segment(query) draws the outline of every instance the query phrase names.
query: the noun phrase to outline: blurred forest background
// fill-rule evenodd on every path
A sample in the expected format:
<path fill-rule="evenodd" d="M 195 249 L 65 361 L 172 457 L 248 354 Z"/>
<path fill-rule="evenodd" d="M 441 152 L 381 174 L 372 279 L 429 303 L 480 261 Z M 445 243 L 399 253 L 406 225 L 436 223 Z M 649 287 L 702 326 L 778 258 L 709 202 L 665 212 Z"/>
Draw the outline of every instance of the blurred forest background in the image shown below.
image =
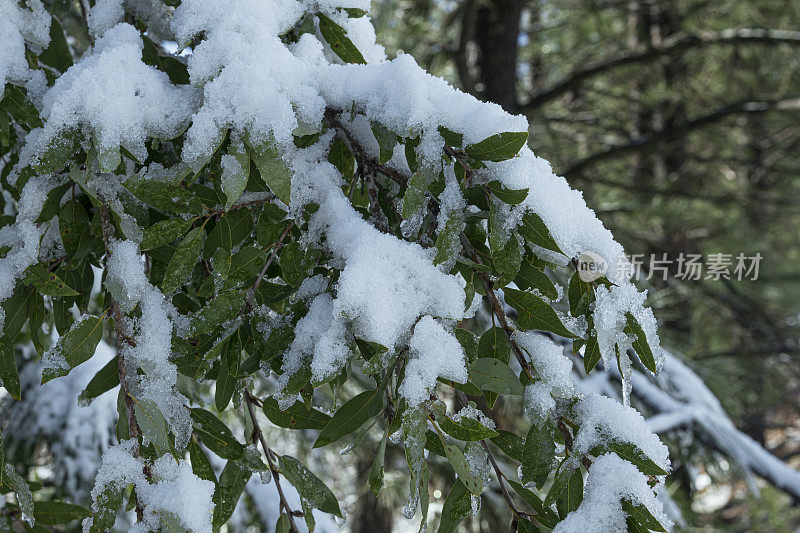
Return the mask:
<path fill-rule="evenodd" d="M 758 280 L 680 280 L 673 262 L 668 279 L 659 274 L 638 284 L 651 290 L 650 302 L 659 320 L 664 346 L 682 354 L 716 394 L 739 428 L 796 468 L 800 455 L 800 377 L 798 325 L 800 306 L 800 31 L 800 2 L 777 0 L 379 0 L 372 5 L 379 40 L 386 44 L 390 57 L 402 50 L 415 56 L 421 65 L 467 92 L 527 116 L 532 124 L 530 146 L 586 197 L 629 254 L 643 254 L 645 278 L 651 254 L 675 261 L 681 253 L 747 255 L 762 254 Z M 798 524 L 797 502 L 767 487 L 758 501 L 740 484 L 732 483 L 730 491 L 698 498 L 705 487 L 686 483 L 680 488 L 694 505 L 687 516 L 695 526 L 730 531 L 792 531 Z"/>

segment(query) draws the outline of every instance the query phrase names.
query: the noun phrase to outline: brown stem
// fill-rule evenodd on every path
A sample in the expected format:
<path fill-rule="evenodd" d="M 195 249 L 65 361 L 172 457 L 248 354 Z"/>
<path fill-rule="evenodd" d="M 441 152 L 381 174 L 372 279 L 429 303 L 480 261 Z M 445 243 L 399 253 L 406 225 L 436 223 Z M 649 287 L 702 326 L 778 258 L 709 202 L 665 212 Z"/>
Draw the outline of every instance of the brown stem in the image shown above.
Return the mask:
<path fill-rule="evenodd" d="M 244 396 L 249 416 L 253 425 L 252 443 L 256 445 L 260 442 L 263 449 L 279 495 L 280 501 L 280 507 L 286 511 L 290 525 L 290 531 L 294 533 L 298 533 L 298 529 L 294 520 L 294 514 L 286 498 L 280 483 L 280 473 L 274 464 L 273 457 L 274 453 L 267 444 L 262 431 L 256 417 L 253 406 L 254 400 L 246 386 L 244 389 Z"/>
<path fill-rule="evenodd" d="M 258 200 L 254 200 L 238 203 L 240 204 L 234 204 L 227 209 L 218 209 L 210 211 L 210 215 L 214 216 L 221 215 L 229 211 L 243 208 L 256 206 L 265 204 L 269 202 L 276 197 L 271 195 L 267 197 Z"/>
<path fill-rule="evenodd" d="M 513 338 L 514 329 L 510 325 L 506 315 L 494 291 L 492 283 L 487 273 L 480 271 L 476 271 L 481 280 L 492 308 L 492 312 L 499 322 L 507 337 L 511 348 L 522 368 L 532 380 L 535 373 L 525 356 L 522 350 Z M 461 233 L 461 242 L 465 253 L 469 259 L 478 264 L 482 263 L 465 234 Z"/>
<path fill-rule="evenodd" d="M 129 438 L 134 439 L 133 457 L 139 457 L 139 437 L 141 431 L 135 416 L 134 403 L 130 393 L 130 385 L 127 373 L 127 367 L 123 353 L 123 345 L 135 346 L 135 341 L 126 333 L 124 315 L 119 305 L 109 293 L 109 298 L 111 302 L 111 308 L 116 334 L 118 357 L 118 369 L 120 385 L 125 401 L 125 414 L 129 432 Z M 114 229 L 111 223 L 108 205 L 101 196 L 101 204 L 100 209 L 102 234 L 106 255 L 110 256 L 110 241 L 114 234 Z M 136 496 L 136 512 L 138 521 L 143 520 L 143 506 Z"/>
<path fill-rule="evenodd" d="M 263 267 L 257 279 L 252 288 L 248 291 L 248 295 L 247 297 L 249 305 L 252 306 L 254 296 L 258 289 L 265 275 L 267 270 L 276 256 L 285 238 L 293 227 L 294 221 L 290 221 L 276 243 L 274 245 L 273 251 Z"/>

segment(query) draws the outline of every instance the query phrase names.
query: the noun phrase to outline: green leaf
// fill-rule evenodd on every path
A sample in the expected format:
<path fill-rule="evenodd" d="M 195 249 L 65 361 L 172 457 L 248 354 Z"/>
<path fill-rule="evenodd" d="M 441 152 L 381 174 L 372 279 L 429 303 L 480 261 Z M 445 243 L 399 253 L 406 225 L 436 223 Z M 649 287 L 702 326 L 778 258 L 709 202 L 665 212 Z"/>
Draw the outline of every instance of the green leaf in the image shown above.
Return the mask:
<path fill-rule="evenodd" d="M 504 292 L 506 302 L 518 312 L 518 325 L 525 330 L 534 330 L 549 331 L 566 338 L 574 338 L 578 337 L 565 327 L 553 308 L 545 301 L 534 294 L 505 287 Z"/>
<path fill-rule="evenodd" d="M 550 300 L 554 300 L 558 298 L 558 291 L 553 283 L 547 275 L 542 269 L 535 266 L 526 258 L 522 260 L 519 271 L 514 281 L 518 288 L 524 291 L 536 289 L 544 296 Z"/>
<path fill-rule="evenodd" d="M 156 404 L 149 399 L 131 397 L 134 403 L 134 410 L 136 419 L 146 440 L 153 444 L 159 456 L 164 454 L 170 451 L 170 446 L 167 425 L 162 413 Z"/>
<path fill-rule="evenodd" d="M 495 286 L 502 287 L 513 281 L 519 271 L 523 257 L 524 247 L 518 240 L 515 235 L 512 235 L 501 250 L 495 250 L 492 254 L 492 263 L 499 276 Z"/>
<path fill-rule="evenodd" d="M 245 299 L 243 292 L 240 290 L 233 290 L 228 292 L 221 294 L 214 298 L 193 317 L 190 324 L 191 335 L 196 336 L 202 334 L 211 332 L 220 325 L 236 317 L 244 307 Z"/>
<path fill-rule="evenodd" d="M 340 172 L 344 179 L 348 181 L 352 179 L 355 173 L 355 157 L 345 143 L 341 139 L 337 137 L 333 141 L 328 157 L 328 161 L 336 167 Z"/>
<path fill-rule="evenodd" d="M 454 438 L 463 441 L 477 441 L 498 436 L 496 431 L 485 426 L 475 419 L 464 417 L 457 422 L 449 417 L 445 417 L 440 424 L 443 431 Z"/>
<path fill-rule="evenodd" d="M 5 320 L 3 332 L 9 341 L 13 342 L 28 319 L 30 305 L 35 295 L 35 291 L 20 283 L 11 297 L 2 302 L 2 307 L 5 313 Z"/>
<path fill-rule="evenodd" d="M 54 357 L 58 357 L 63 363 L 56 366 L 45 365 L 42 370 L 42 384 L 54 379 L 68 374 L 71 369 L 86 361 L 94 355 L 96 348 L 103 336 L 103 327 L 105 314 L 99 317 L 90 315 L 78 322 L 61 338 L 53 349 Z"/>
<path fill-rule="evenodd" d="M 267 259 L 268 253 L 263 250 L 253 246 L 248 246 L 242 248 L 232 256 L 228 256 L 230 265 L 227 276 L 228 280 L 224 287 L 230 288 L 254 279 L 260 272 Z"/>
<path fill-rule="evenodd" d="M 294 287 L 298 287 L 304 278 L 306 266 L 305 264 L 306 254 L 297 241 L 293 241 L 283 247 L 279 255 L 279 262 L 281 269 L 283 280 Z"/>
<path fill-rule="evenodd" d="M 232 206 L 245 190 L 248 182 L 250 170 L 250 157 L 248 151 L 242 141 L 236 141 L 232 138 L 229 144 L 227 154 L 223 157 L 222 164 L 221 188 L 226 198 L 225 207 L 226 211 Z"/>
<path fill-rule="evenodd" d="M 396 134 L 378 122 L 373 121 L 371 124 L 371 128 L 379 147 L 379 164 L 383 165 L 391 159 L 393 155 L 395 146 L 397 145 L 398 139 Z"/>
<path fill-rule="evenodd" d="M 26 91 L 18 86 L 9 83 L 5 85 L 3 97 L 0 101 L 0 109 L 9 113 L 18 122 L 29 130 L 37 127 L 41 127 L 42 123 L 37 109 L 33 103 L 28 99 Z"/>
<path fill-rule="evenodd" d="M 368 420 L 379 413 L 383 406 L 383 390 L 369 390 L 361 393 L 352 398 L 339 408 L 319 434 L 312 448 L 318 448 L 335 442 L 347 435 L 357 430 Z"/>
<path fill-rule="evenodd" d="M 470 470 L 468 462 L 462 450 L 455 445 L 445 441 L 443 434 L 439 431 L 439 437 L 444 449 L 447 458 L 457 475 L 460 482 L 473 494 L 480 495 L 483 489 L 483 482 L 475 477 Z"/>
<path fill-rule="evenodd" d="M 536 514 L 535 518 L 545 526 L 549 528 L 554 528 L 558 520 L 558 518 L 552 510 L 548 507 L 544 507 L 542 500 L 532 491 L 513 479 L 508 479 L 509 484 L 534 510 Z"/>
<path fill-rule="evenodd" d="M 203 211 L 203 203 L 192 191 L 175 186 L 165 182 L 150 179 L 130 178 L 124 182 L 123 186 L 139 199 L 157 209 L 168 213 L 179 214 L 197 214 Z"/>
<path fill-rule="evenodd" d="M 657 372 L 657 368 L 655 359 L 644 332 L 641 326 L 635 317 L 630 313 L 626 313 L 627 324 L 623 331 L 629 335 L 633 335 L 637 338 L 633 343 L 633 348 L 646 368 L 655 374 Z"/>
<path fill-rule="evenodd" d="M 228 341 L 228 346 L 223 352 L 220 362 L 217 378 L 215 392 L 215 406 L 218 412 L 222 412 L 226 409 L 231 400 L 238 381 L 238 376 L 240 360 L 240 352 L 238 343 L 235 338 Z"/>
<path fill-rule="evenodd" d="M 33 516 L 34 512 L 34 504 L 30 486 L 26 480 L 20 475 L 16 471 L 12 464 L 8 462 L 0 466 L 3 470 L 4 474 L 2 479 L 5 486 L 9 486 L 15 492 L 17 500 L 17 504 L 23 516 Z"/>
<path fill-rule="evenodd" d="M 603 445 L 591 450 L 592 455 L 598 456 L 608 451 L 614 452 L 621 458 L 633 464 L 645 475 L 660 476 L 666 475 L 669 473 L 651 459 L 638 447 L 634 444 L 627 442 L 622 442 L 613 440 Z"/>
<path fill-rule="evenodd" d="M 194 438 L 191 438 L 188 444 L 189 455 L 193 473 L 201 479 L 207 480 L 217 484 L 217 479 L 213 468 L 208 457 Z"/>
<path fill-rule="evenodd" d="M 568 294 L 570 313 L 576 317 L 588 314 L 590 305 L 595 301 L 595 296 L 591 285 L 581 279 L 577 270 L 571 277 L 568 289 Z"/>
<path fill-rule="evenodd" d="M 454 335 L 462 346 L 469 362 L 473 361 L 474 359 L 478 357 L 478 340 L 476 335 L 472 331 L 462 328 L 456 328 L 454 331 Z"/>
<path fill-rule="evenodd" d="M 214 506 L 212 524 L 215 529 L 220 527 L 226 523 L 232 515 L 247 482 L 252 475 L 251 471 L 241 466 L 233 461 L 229 460 L 226 464 L 222 471 L 213 497 Z"/>
<path fill-rule="evenodd" d="M 33 285 L 38 292 L 43 295 L 58 296 L 74 296 L 80 294 L 70 287 L 54 273 L 49 271 L 46 267 L 39 263 L 26 268 L 24 282 L 26 284 Z"/>
<path fill-rule="evenodd" d="M 119 385 L 119 368 L 118 357 L 114 356 L 101 370 L 98 371 L 78 397 L 79 402 L 89 402 L 104 393 Z"/>
<path fill-rule="evenodd" d="M 461 249 L 460 236 L 465 224 L 463 214 L 459 209 L 450 214 L 445 223 L 444 228 L 438 229 L 437 237 L 435 242 L 436 254 L 433 261 L 435 265 L 445 263 L 457 256 Z"/>
<path fill-rule="evenodd" d="M 342 517 L 342 513 L 339 506 L 337 499 L 327 486 L 315 475 L 296 459 L 287 455 L 278 457 L 281 471 L 289 481 L 298 491 L 302 499 L 306 500 L 311 506 L 324 512 L 337 516 Z"/>
<path fill-rule="evenodd" d="M 264 249 L 269 248 L 278 240 L 283 229 L 283 225 L 273 219 L 264 212 L 262 212 L 258 219 L 256 226 L 256 235 L 257 243 Z"/>
<path fill-rule="evenodd" d="M 544 501 L 544 506 L 549 507 L 559 498 L 561 494 L 567 487 L 572 471 L 566 468 L 561 468 L 559 472 L 555 476 L 552 484 Z"/>
<path fill-rule="evenodd" d="M 510 205 L 517 205 L 524 201 L 528 194 L 528 189 L 508 189 L 499 180 L 493 180 L 488 183 L 488 187 L 497 198 L 503 202 Z"/>
<path fill-rule="evenodd" d="M 458 531 L 460 523 L 471 513 L 471 498 L 469 492 L 461 481 L 457 480 L 451 489 L 442 507 L 440 523 L 437 533 L 454 533 Z"/>
<path fill-rule="evenodd" d="M 2 385 L 14 400 L 21 401 L 21 393 L 20 382 L 16 363 L 14 346 L 7 336 L 3 335 L 0 339 L 0 385 Z M 3 466 L 0 461 L 0 468 Z"/>
<path fill-rule="evenodd" d="M 511 348 L 505 331 L 500 327 L 493 327 L 485 331 L 480 337 L 477 348 L 477 354 L 478 358 L 494 358 L 506 363 L 510 362 Z"/>
<path fill-rule="evenodd" d="M 97 158 L 99 166 L 101 172 L 108 173 L 113 173 L 119 167 L 121 162 L 120 147 L 116 146 L 110 148 L 102 147 L 95 141 L 95 149 L 97 153 Z"/>
<path fill-rule="evenodd" d="M 437 381 L 444 384 L 461 391 L 468 395 L 479 396 L 483 393 L 474 383 L 468 381 L 465 383 L 459 383 L 449 379 L 438 377 Z"/>
<path fill-rule="evenodd" d="M 217 249 L 221 248 L 229 253 L 252 233 L 254 222 L 251 212 L 246 209 L 236 209 L 225 214 L 219 219 L 214 227 L 209 234 L 204 246 L 203 257 L 209 259 Z"/>
<path fill-rule="evenodd" d="M 497 432 L 499 434 L 491 438 L 491 441 L 509 457 L 519 462 L 524 461 L 524 449 L 525 439 L 512 432 L 506 430 L 498 429 Z"/>
<path fill-rule="evenodd" d="M 531 480 L 540 488 L 546 480 L 550 472 L 555 456 L 555 441 L 551 425 L 546 423 L 539 427 L 535 424 L 532 425 L 526 437 L 522 465 L 523 483 Z"/>
<path fill-rule="evenodd" d="M 584 359 L 584 367 L 586 374 L 590 373 L 601 359 L 601 354 L 598 342 L 596 337 L 590 337 L 587 341 L 584 350 L 583 361 Z"/>
<path fill-rule="evenodd" d="M 291 187 L 291 173 L 289 168 L 280 155 L 277 150 L 272 144 L 258 145 L 254 146 L 246 140 L 250 155 L 264 181 L 275 196 L 285 204 L 288 205 L 290 201 Z"/>
<path fill-rule="evenodd" d="M 318 12 L 319 26 L 320 32 L 322 36 L 334 52 L 338 56 L 346 63 L 355 63 L 366 64 L 364 57 L 358 49 L 346 35 L 345 30 L 324 14 Z"/>
<path fill-rule="evenodd" d="M 560 248 L 553 238 L 551 233 L 539 215 L 529 210 L 522 218 L 522 223 L 517 230 L 527 241 L 540 247 L 566 255 Z"/>
<path fill-rule="evenodd" d="M 61 199 L 66 191 L 72 186 L 72 182 L 68 181 L 62 185 L 54 187 L 47 195 L 47 197 L 38 217 L 35 221 L 37 224 L 51 220 L 59 212 Z"/>
<path fill-rule="evenodd" d="M 39 60 L 43 63 L 54 68 L 63 73 L 73 64 L 73 58 L 69 48 L 65 34 L 59 21 L 54 15 L 51 19 L 50 34 L 50 45 L 39 56 Z"/>
<path fill-rule="evenodd" d="M 199 258 L 203 244 L 204 229 L 200 226 L 191 230 L 182 240 L 174 252 L 167 266 L 161 286 L 162 292 L 169 294 L 175 291 L 188 280 Z"/>
<path fill-rule="evenodd" d="M 580 468 L 576 468 L 569 476 L 567 485 L 556 502 L 560 517 L 565 517 L 571 512 L 577 509 L 583 499 L 583 476 Z"/>
<path fill-rule="evenodd" d="M 235 461 L 240 460 L 243 456 L 245 446 L 237 441 L 228 427 L 215 416 L 211 413 L 201 408 L 190 408 L 190 415 L 194 422 L 194 426 L 195 430 L 202 440 L 203 444 L 221 458 Z"/>
<path fill-rule="evenodd" d="M 533 523 L 523 516 L 521 516 L 518 521 L 517 526 L 517 533 L 539 533 L 540 530 Z"/>
<path fill-rule="evenodd" d="M 514 157 L 526 143 L 528 136 L 528 132 L 505 132 L 493 135 L 475 144 L 469 145 L 465 147 L 465 151 L 471 158 L 483 161 L 487 161 L 500 162 Z"/>
<path fill-rule="evenodd" d="M 256 299 L 259 304 L 264 304 L 268 305 L 283 301 L 289 296 L 296 291 L 296 287 L 264 281 L 262 281 L 255 295 Z"/>
<path fill-rule="evenodd" d="M 514 372 L 506 363 L 494 358 L 479 358 L 474 361 L 470 367 L 469 372 L 470 380 L 481 389 L 491 391 L 500 394 L 522 395 L 524 391 L 523 386 Z"/>
<path fill-rule="evenodd" d="M 34 517 L 37 524 L 42 525 L 53 525 L 66 524 L 74 520 L 84 518 L 90 515 L 90 511 L 81 506 L 65 502 L 55 501 L 39 501 L 35 503 L 34 512 Z"/>
<path fill-rule="evenodd" d="M 369 473 L 369 484 L 372 491 L 375 496 L 379 495 L 384 485 L 384 471 L 385 453 L 389 434 L 389 430 L 388 426 L 381 441 L 381 442 L 378 452 L 375 457 Z"/>
<path fill-rule="evenodd" d="M 74 200 L 70 200 L 63 205 L 59 212 L 59 231 L 67 256 L 71 258 L 78 252 L 80 245 L 80 240 L 83 233 L 89 226 L 89 219 L 86 211 L 82 204 Z"/>
<path fill-rule="evenodd" d="M 437 129 L 442 136 L 447 146 L 456 147 L 461 147 L 463 143 L 463 134 L 455 132 L 445 127 L 440 125 Z"/>
<path fill-rule="evenodd" d="M 178 217 L 158 222 L 143 230 L 143 237 L 139 247 L 143 251 L 150 250 L 164 245 L 176 240 L 186 233 L 193 223 L 194 219 L 185 220 Z"/>
<path fill-rule="evenodd" d="M 634 520 L 645 528 L 653 531 L 664 532 L 667 531 L 645 506 L 640 504 L 633 504 L 629 499 L 623 499 L 621 502 L 623 510 Z"/>
<path fill-rule="evenodd" d="M 426 198 L 428 189 L 435 176 L 428 168 L 421 168 L 412 174 L 411 178 L 408 182 L 402 201 L 402 206 L 401 215 L 403 219 L 409 219 L 418 213 L 423 206 Z"/>
<path fill-rule="evenodd" d="M 290 533 L 291 527 L 290 521 L 288 515 L 282 512 L 275 526 L 275 533 Z"/>
<path fill-rule="evenodd" d="M 302 402 L 296 402 L 287 409 L 280 409 L 276 400 L 270 397 L 264 400 L 263 405 L 263 410 L 268 419 L 277 426 L 292 429 L 322 429 L 330 422 L 331 418 L 330 416 L 313 408 L 307 408 Z"/>

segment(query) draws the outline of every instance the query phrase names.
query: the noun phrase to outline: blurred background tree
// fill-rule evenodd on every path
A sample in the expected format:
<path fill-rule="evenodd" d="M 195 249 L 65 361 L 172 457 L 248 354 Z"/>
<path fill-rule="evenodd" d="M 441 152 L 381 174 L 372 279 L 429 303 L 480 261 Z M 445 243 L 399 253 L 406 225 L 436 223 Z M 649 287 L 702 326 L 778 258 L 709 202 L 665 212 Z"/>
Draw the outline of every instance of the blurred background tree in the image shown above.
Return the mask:
<path fill-rule="evenodd" d="M 528 117 L 533 125 L 530 146 L 583 194 L 630 254 L 643 254 L 640 286 L 653 288 L 651 302 L 660 321 L 665 345 L 683 355 L 719 398 L 739 428 L 784 460 L 796 466 L 800 457 L 798 313 L 800 309 L 800 279 L 798 233 L 800 218 L 800 31 L 800 10 L 797 3 L 771 0 L 451 0 L 381 0 L 373 3 L 372 16 L 390 57 L 403 50 L 413 54 L 423 66 L 466 91 Z M 695 501 L 693 525 L 741 531 L 791 531 L 797 524 L 796 501 L 770 489 L 757 502 L 735 482 L 714 504 L 700 503 L 705 485 L 688 475 L 681 489 L 687 501 Z M 731 254 L 731 273 L 739 253 L 762 256 L 758 280 L 678 279 L 677 261 L 681 254 Z M 664 258 L 672 261 L 666 281 L 658 271 L 647 281 L 651 257 Z"/>

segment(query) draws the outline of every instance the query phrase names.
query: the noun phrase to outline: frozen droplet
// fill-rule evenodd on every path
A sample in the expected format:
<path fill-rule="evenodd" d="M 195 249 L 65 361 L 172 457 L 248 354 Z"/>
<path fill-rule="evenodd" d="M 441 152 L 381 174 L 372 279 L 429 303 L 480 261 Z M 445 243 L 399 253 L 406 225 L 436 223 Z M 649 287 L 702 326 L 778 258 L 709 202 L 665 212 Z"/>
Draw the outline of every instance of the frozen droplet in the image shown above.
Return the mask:
<path fill-rule="evenodd" d="M 473 517 L 477 516 L 478 512 L 480 511 L 481 503 L 481 496 L 479 495 L 472 494 L 470 499 L 471 503 L 471 513 Z"/>
<path fill-rule="evenodd" d="M 343 527 L 346 522 L 347 518 L 347 514 L 345 510 L 341 508 L 342 516 L 340 517 L 335 517 L 337 524 L 339 528 Z"/>
<path fill-rule="evenodd" d="M 272 479 L 272 475 L 270 469 L 266 469 L 259 472 L 260 479 L 263 484 L 268 484 L 270 483 Z"/>

